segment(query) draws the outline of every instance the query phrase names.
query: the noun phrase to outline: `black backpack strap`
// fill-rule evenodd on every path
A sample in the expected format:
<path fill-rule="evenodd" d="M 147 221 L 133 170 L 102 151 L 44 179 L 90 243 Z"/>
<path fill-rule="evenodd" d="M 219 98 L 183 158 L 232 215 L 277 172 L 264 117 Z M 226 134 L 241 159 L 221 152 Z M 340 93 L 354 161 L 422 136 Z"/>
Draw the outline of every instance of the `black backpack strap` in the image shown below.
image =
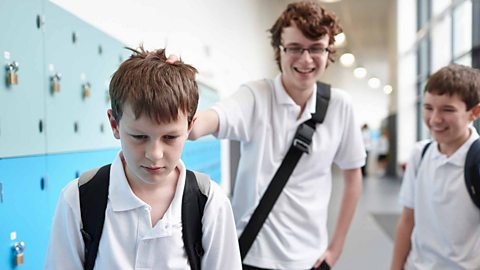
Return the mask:
<path fill-rule="evenodd" d="M 474 204 L 480 209 L 480 139 L 476 139 L 472 144 L 469 149 L 467 153 L 465 164 L 464 173 L 466 186 L 469 194 Z"/>
<path fill-rule="evenodd" d="M 317 82 L 316 112 L 312 115 L 312 119 L 313 119 L 315 123 L 323 123 L 323 122 L 325 118 L 329 103 L 331 95 L 331 85 L 320 82 Z"/>
<path fill-rule="evenodd" d="M 422 161 L 425 154 L 432 142 L 431 140 L 430 142 L 429 142 L 426 144 L 424 146 L 421 153 L 420 162 Z"/>
<path fill-rule="evenodd" d="M 422 161 L 428 149 L 432 143 L 432 141 L 427 142 L 424 146 L 421 152 L 420 159 L 419 159 L 415 173 L 415 176 L 417 176 L 418 172 L 418 170 L 420 167 Z"/>
<path fill-rule="evenodd" d="M 242 261 L 244 259 L 259 232 L 292 173 L 300 158 L 304 152 L 308 154 L 310 150 L 310 146 L 317 123 L 321 124 L 325 118 L 330 98 L 331 93 L 330 85 L 318 82 L 317 84 L 316 111 L 312 118 L 301 124 L 298 128 L 292 143 L 287 153 L 280 166 L 273 177 L 246 226 L 239 239 L 240 252 Z"/>
<path fill-rule="evenodd" d="M 81 216 L 83 226 L 81 230 L 82 235 L 85 246 L 85 255 L 84 270 L 92 270 L 94 267 L 105 218 L 105 214 L 108 198 L 108 194 L 110 165 L 106 165 L 95 171 L 95 170 L 87 172 L 80 177 L 78 182 L 79 186 L 79 195 Z"/>
<path fill-rule="evenodd" d="M 207 175 L 193 172 L 187 169 L 186 174 L 184 193 L 182 199 L 182 212 L 181 216 L 182 222 L 182 232 L 185 249 L 190 266 L 192 270 L 201 270 L 201 261 L 204 251 L 202 244 L 202 219 L 209 189 L 210 187 L 210 179 Z"/>

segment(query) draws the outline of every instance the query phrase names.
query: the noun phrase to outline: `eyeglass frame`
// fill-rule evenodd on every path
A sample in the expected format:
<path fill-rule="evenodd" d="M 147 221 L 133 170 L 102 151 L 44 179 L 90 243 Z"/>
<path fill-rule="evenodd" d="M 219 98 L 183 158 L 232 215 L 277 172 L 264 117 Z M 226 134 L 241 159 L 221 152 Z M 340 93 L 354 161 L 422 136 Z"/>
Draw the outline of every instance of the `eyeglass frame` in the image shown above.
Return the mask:
<path fill-rule="evenodd" d="M 302 56 L 305 51 L 307 51 L 311 57 L 314 56 L 320 56 L 327 55 L 327 53 L 330 53 L 330 49 L 329 48 L 317 47 L 319 48 L 313 47 L 308 48 L 296 47 L 284 47 L 283 45 L 279 45 L 278 48 L 286 54 L 288 54 L 294 56 Z M 322 51 L 317 53 L 315 53 L 311 51 L 313 49 L 322 49 Z M 291 50 L 296 50 L 294 49 L 299 49 L 299 51 L 293 51 Z"/>

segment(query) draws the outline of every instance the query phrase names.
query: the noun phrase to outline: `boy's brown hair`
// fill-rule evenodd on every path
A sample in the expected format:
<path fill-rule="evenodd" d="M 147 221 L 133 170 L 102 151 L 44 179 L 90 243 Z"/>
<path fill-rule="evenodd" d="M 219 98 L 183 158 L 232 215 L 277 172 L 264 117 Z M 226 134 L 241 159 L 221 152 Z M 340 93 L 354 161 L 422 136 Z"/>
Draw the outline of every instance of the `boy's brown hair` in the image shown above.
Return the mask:
<path fill-rule="evenodd" d="M 452 64 L 442 68 L 430 76 L 425 87 L 424 94 L 426 92 L 438 95 L 450 95 L 448 96 L 458 95 L 466 105 L 467 111 L 471 109 L 480 102 L 480 71 L 476 69 L 462 65 L 456 64 Z"/>
<path fill-rule="evenodd" d="M 184 63 L 180 60 L 172 64 L 166 63 L 165 49 L 160 49 L 149 52 L 141 46 L 138 50 L 126 48 L 134 52 L 129 59 L 123 62 L 118 69 L 113 75 L 110 84 L 109 91 L 113 116 L 118 124 L 122 116 L 124 105 L 127 103 L 131 105 L 136 118 L 144 114 L 158 123 L 166 123 L 177 120 L 179 112 L 184 112 L 188 118 L 189 126 L 197 109 L 199 96 L 198 92 L 198 88 L 195 78 L 197 70 L 193 67 Z"/>
<path fill-rule="evenodd" d="M 325 9 L 317 3 L 313 1 L 303 1 L 295 3 L 290 3 L 274 24 L 269 30 L 271 37 L 271 44 L 275 51 L 275 59 L 281 71 L 280 56 L 280 51 L 279 47 L 282 43 L 281 36 L 284 28 L 291 26 L 293 22 L 302 33 L 306 37 L 312 40 L 316 40 L 327 34 L 329 35 L 329 54 L 328 58 L 329 62 L 334 62 L 334 58 L 335 48 L 334 49 L 335 36 L 343 31 L 338 22 L 336 15 L 332 12 Z"/>

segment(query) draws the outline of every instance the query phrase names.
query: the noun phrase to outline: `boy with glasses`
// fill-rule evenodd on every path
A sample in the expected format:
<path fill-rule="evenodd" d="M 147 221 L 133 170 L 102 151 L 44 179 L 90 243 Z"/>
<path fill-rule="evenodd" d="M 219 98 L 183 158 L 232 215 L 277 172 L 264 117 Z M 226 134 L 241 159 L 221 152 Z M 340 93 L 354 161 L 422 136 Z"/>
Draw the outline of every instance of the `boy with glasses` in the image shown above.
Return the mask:
<path fill-rule="evenodd" d="M 219 138 L 241 141 L 241 155 L 232 202 L 238 234 L 241 234 L 290 146 L 298 126 L 311 118 L 316 109 L 317 81 L 333 58 L 335 35 L 342 31 L 335 15 L 312 1 L 289 4 L 270 30 L 276 61 L 281 72 L 276 78 L 246 83 L 232 96 L 212 108 L 198 114 L 197 119 L 189 138 L 194 139 L 211 133 Z M 322 124 L 317 124 L 308 153 L 302 156 L 244 259 L 244 269 L 307 269 L 333 266 L 340 256 L 361 190 L 361 168 L 365 161 L 365 153 L 360 128 L 355 119 L 350 98 L 346 93 L 333 88 L 325 119 Z M 332 185 L 332 174 L 331 169 L 333 162 L 342 170 L 345 181 L 342 205 L 333 237 L 329 244 L 327 230 L 327 214 Z"/>

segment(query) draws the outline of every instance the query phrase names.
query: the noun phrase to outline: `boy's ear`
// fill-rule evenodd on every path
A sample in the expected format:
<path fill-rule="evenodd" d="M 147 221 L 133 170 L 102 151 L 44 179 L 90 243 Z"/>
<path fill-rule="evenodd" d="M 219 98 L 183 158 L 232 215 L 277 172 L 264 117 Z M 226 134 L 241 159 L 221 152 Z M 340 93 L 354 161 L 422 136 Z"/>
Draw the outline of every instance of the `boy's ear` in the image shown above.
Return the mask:
<path fill-rule="evenodd" d="M 191 132 L 193 127 L 196 120 L 197 119 L 196 114 L 195 114 L 192 119 L 190 123 L 189 124 L 188 129 L 188 133 L 189 133 Z"/>
<path fill-rule="evenodd" d="M 112 129 L 113 134 L 116 139 L 120 139 L 119 129 L 119 125 L 113 115 L 112 109 L 110 109 L 107 111 L 107 115 L 109 120 L 110 125 Z"/>

